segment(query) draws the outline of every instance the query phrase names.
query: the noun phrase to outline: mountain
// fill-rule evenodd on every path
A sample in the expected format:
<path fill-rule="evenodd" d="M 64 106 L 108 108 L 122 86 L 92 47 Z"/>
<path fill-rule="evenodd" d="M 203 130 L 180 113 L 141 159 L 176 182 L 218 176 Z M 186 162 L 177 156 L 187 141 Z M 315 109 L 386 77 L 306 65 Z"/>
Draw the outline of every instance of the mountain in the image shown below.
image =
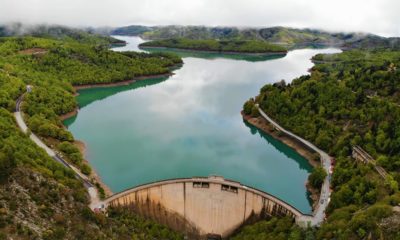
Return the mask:
<path fill-rule="evenodd" d="M 153 39 L 167 39 L 173 37 L 185 37 L 192 39 L 262 40 L 295 46 L 308 45 L 336 45 L 346 48 L 360 48 L 338 54 L 317 55 L 313 59 L 316 64 L 310 71 L 310 75 L 301 76 L 289 84 L 281 83 L 264 86 L 253 101 L 285 127 L 326 150 L 336 157 L 335 171 L 332 177 L 333 192 L 326 221 L 318 228 L 300 229 L 291 219 L 274 218 L 242 228 L 234 239 L 400 239 L 400 159 L 399 155 L 400 147 L 400 57 L 399 38 L 386 38 L 370 34 L 348 33 L 335 33 L 306 29 L 277 28 L 187 27 L 179 26 L 157 27 L 132 26 L 118 29 L 77 29 L 60 26 L 11 24 L 0 26 L 0 240 L 5 239 L 183 239 L 182 235 L 132 213 L 111 208 L 107 216 L 92 212 L 88 207 L 89 197 L 83 184 L 75 178 L 74 173 L 55 161 L 18 129 L 13 114 L 18 97 L 24 92 L 28 84 L 34 86 L 30 95 L 26 97 L 22 106 L 27 121 L 31 129 L 62 152 L 67 160 L 79 167 L 83 166 L 82 155 L 73 148 L 74 139 L 63 126 L 58 116 L 76 108 L 73 85 L 116 82 L 139 76 L 169 73 L 169 67 L 182 62 L 177 56 L 129 52 L 125 53 L 111 52 L 105 46 L 116 41 L 107 34 L 135 35 Z M 353 160 L 350 156 L 353 145 L 360 145 L 376 159 L 376 163 L 364 165 Z M 374 166 L 381 166 L 389 175 L 384 179 L 376 172 Z"/>
<path fill-rule="evenodd" d="M 108 36 L 107 33 L 111 30 L 101 29 L 96 29 L 90 28 L 84 29 L 74 28 L 58 25 L 47 25 L 43 24 L 39 25 L 30 25 L 18 23 L 11 23 L 13 24 L 0 25 L 0 37 L 25 36 L 29 36 L 62 40 L 73 40 L 81 43 L 100 44 L 124 44 L 125 42 Z"/>
<path fill-rule="evenodd" d="M 133 26 L 122 27 L 114 29 L 111 29 L 109 33 L 113 35 L 121 35 L 136 36 L 140 35 L 146 32 L 152 31 L 152 29 L 153 28 L 144 26 L 136 25 L 131 25 Z"/>
<path fill-rule="evenodd" d="M 371 34 L 363 33 L 333 33 L 321 30 L 307 29 L 300 29 L 284 27 L 253 28 L 225 27 L 188 26 L 179 26 L 175 25 L 167 26 L 157 26 L 151 27 L 136 25 L 116 28 L 108 32 L 112 35 L 118 35 L 139 36 L 146 39 L 154 40 L 178 38 L 199 39 L 211 39 L 228 40 L 232 39 L 239 40 L 264 40 L 272 43 L 284 45 L 290 47 L 327 46 L 334 46 L 348 48 L 373 48 L 378 47 L 395 48 L 399 48 L 400 44 L 399 38 L 386 38 Z"/>

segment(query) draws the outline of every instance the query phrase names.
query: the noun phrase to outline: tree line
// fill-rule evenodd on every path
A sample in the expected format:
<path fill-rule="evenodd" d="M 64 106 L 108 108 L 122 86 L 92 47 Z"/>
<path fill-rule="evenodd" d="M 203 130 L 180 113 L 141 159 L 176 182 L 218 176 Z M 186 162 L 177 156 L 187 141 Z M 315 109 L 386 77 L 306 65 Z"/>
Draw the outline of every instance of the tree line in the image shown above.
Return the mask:
<path fill-rule="evenodd" d="M 0 38 L 0 239 L 164 239 L 183 239 L 181 235 L 151 221 L 145 220 L 134 214 L 115 209 L 110 212 L 110 219 L 101 214 L 94 213 L 87 207 L 88 195 L 82 183 L 76 179 L 73 172 L 51 158 L 18 129 L 13 114 L 17 98 L 25 92 L 28 84 L 33 86 L 31 93 L 25 95 L 22 107 L 29 128 L 65 155 L 66 160 L 80 168 L 84 174 L 90 174 L 91 168 L 83 162 L 83 156 L 74 144 L 74 137 L 63 126 L 59 118 L 60 114 L 68 113 L 77 107 L 73 85 L 86 84 L 105 83 L 131 79 L 138 76 L 169 73 L 169 68 L 183 62 L 180 58 L 169 54 L 118 53 L 108 50 L 103 38 L 99 40 L 97 36 L 85 35 L 85 41 L 79 41 L 72 38 L 55 39 L 30 37 L 16 37 Z"/>
<path fill-rule="evenodd" d="M 282 53 L 284 54 L 288 51 L 285 47 L 264 41 L 256 40 L 225 40 L 203 39 L 198 40 L 182 38 L 172 38 L 174 39 L 156 40 L 147 42 L 140 44 L 140 47 L 162 47 L 193 50 L 208 51 L 225 52 L 248 53 Z"/>
<path fill-rule="evenodd" d="M 291 83 L 282 82 L 265 85 L 260 91 L 259 95 L 244 104 L 244 113 L 256 117 L 256 102 L 269 115 L 285 128 L 310 141 L 337 158 L 332 180 L 333 191 L 327 211 L 327 221 L 319 228 L 314 231 L 312 239 L 363 239 L 368 238 L 377 239 L 383 235 L 389 239 L 396 239 L 400 237 L 399 232 L 393 232 L 393 227 L 383 223 L 390 222 L 394 214 L 391 209 L 400 202 L 398 187 L 400 180 L 400 108 L 399 104 L 400 82 L 400 52 L 385 50 L 362 51 L 353 50 L 335 54 L 316 55 L 313 59 L 317 64 L 311 69 L 311 74 L 294 79 Z M 350 157 L 353 145 L 359 145 L 375 158 L 379 164 L 389 172 L 389 176 L 384 180 L 375 172 L 372 166 L 358 163 Z M 324 175 L 317 167 L 309 179 L 312 185 L 319 186 Z"/>

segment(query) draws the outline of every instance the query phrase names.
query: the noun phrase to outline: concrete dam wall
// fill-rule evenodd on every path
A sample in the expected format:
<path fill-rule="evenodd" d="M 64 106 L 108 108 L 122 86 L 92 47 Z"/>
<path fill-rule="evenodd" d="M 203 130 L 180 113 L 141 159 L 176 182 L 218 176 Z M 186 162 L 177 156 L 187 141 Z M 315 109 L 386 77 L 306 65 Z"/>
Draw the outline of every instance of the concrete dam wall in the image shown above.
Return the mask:
<path fill-rule="evenodd" d="M 168 180 L 139 186 L 114 195 L 104 201 L 105 206 L 123 206 L 141 215 L 152 219 L 162 224 L 166 224 L 173 229 L 183 232 L 192 239 L 207 239 L 207 237 L 213 236 L 225 238 L 232 234 L 236 229 L 248 222 L 264 218 L 268 215 L 279 216 L 289 216 L 295 218 L 303 215 L 299 210 L 279 199 L 267 193 L 249 187 L 243 186 L 240 183 L 213 176 L 208 178 L 193 178 Z"/>

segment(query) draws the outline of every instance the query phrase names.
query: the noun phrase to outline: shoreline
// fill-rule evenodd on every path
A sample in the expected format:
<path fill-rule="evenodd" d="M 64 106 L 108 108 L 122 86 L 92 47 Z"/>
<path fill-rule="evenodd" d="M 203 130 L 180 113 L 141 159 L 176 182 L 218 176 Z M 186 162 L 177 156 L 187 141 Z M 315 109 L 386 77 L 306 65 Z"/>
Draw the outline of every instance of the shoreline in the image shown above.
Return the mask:
<path fill-rule="evenodd" d="M 145 76 L 141 76 L 135 77 L 132 79 L 114 82 L 106 83 L 97 83 L 89 84 L 77 85 L 73 85 L 73 87 L 75 90 L 75 91 L 84 89 L 93 88 L 109 87 L 118 86 L 124 86 L 129 85 L 138 81 L 149 79 L 165 77 L 169 77 L 175 74 L 171 72 L 168 72 L 168 73 L 152 75 Z M 176 66 L 172 66 L 175 67 L 180 66 L 178 65 Z"/>
<path fill-rule="evenodd" d="M 151 49 L 172 50 L 188 52 L 207 53 L 219 54 L 234 55 L 257 56 L 278 56 L 285 55 L 289 52 L 288 51 L 266 52 L 243 52 L 227 51 L 207 50 L 196 49 L 182 48 L 163 47 L 161 46 L 139 46 L 139 48 L 144 50 L 147 49 Z"/>
<path fill-rule="evenodd" d="M 156 78 L 165 77 L 169 77 L 175 74 L 172 72 L 167 72 L 169 73 L 135 77 L 133 79 L 116 82 L 110 83 L 104 83 L 77 85 L 73 86 L 76 92 L 77 91 L 82 89 L 110 87 L 117 86 L 126 86 L 139 81 Z M 77 146 L 84 157 L 84 163 L 88 164 L 92 168 L 92 172 L 89 177 L 99 184 L 102 189 L 103 187 L 105 194 L 105 198 L 113 195 L 112 191 L 102 180 L 100 176 L 90 162 L 85 158 L 87 150 L 85 142 L 75 139 L 74 144 Z M 77 115 L 79 111 L 78 105 L 74 110 L 65 114 L 59 115 L 59 118 L 62 122 L 67 119 L 73 117 Z M 177 64 L 169 68 L 179 67 L 183 64 Z M 80 95 L 77 92 L 74 96 Z M 63 124 L 65 129 L 67 127 Z"/>
<path fill-rule="evenodd" d="M 77 115 L 78 111 L 79 111 L 79 107 L 76 107 L 74 110 L 65 114 L 59 115 L 59 119 L 62 121 L 63 121 L 76 115 Z"/>
<path fill-rule="evenodd" d="M 255 127 L 261 131 L 269 135 L 275 139 L 283 143 L 288 146 L 294 150 L 300 155 L 306 159 L 311 166 L 316 167 L 321 165 L 320 161 L 315 159 L 315 153 L 310 150 L 297 141 L 291 138 L 284 134 L 279 134 L 279 131 L 275 130 L 272 125 L 267 122 L 264 118 L 260 117 L 252 117 L 248 115 L 244 115 L 242 111 L 241 113 L 242 117 L 246 122 Z M 308 180 L 305 184 L 307 190 L 310 194 L 310 197 L 312 201 L 312 210 L 314 211 L 317 204 L 318 204 L 320 193 L 318 189 L 315 189 L 310 186 L 309 187 Z"/>
<path fill-rule="evenodd" d="M 256 117 L 256 118 L 241 113 L 245 121 L 267 134 L 280 141 L 292 148 L 300 155 L 304 157 L 309 163 L 311 166 L 316 167 L 320 165 L 320 164 L 319 160 L 315 160 L 315 153 L 308 149 L 298 142 L 289 137 L 285 135 L 279 135 L 277 131 L 264 119 L 260 117 Z"/>
<path fill-rule="evenodd" d="M 95 184 L 95 186 L 97 182 L 100 186 L 100 187 L 104 189 L 105 197 L 108 197 L 113 195 L 113 193 L 111 189 L 103 182 L 101 178 L 97 172 L 91 165 L 89 161 L 85 158 L 83 162 L 91 166 L 92 171 L 89 177 L 92 182 L 94 179 Z M 74 143 L 78 148 L 85 157 L 87 150 L 86 145 L 83 141 L 77 140 L 75 140 Z"/>

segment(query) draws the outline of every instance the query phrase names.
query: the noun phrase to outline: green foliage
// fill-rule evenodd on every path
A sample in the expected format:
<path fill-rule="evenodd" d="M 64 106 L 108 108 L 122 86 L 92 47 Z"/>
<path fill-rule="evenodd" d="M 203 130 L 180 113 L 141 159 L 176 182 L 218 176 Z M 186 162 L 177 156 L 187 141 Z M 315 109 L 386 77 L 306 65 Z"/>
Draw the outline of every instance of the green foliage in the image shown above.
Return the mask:
<path fill-rule="evenodd" d="M 164 226 L 144 219 L 136 215 L 131 213 L 127 208 L 112 208 L 108 210 L 111 221 L 119 222 L 120 226 L 117 230 L 121 233 L 122 236 L 130 236 L 129 239 L 139 239 L 143 240 L 152 239 L 164 239 L 177 240 L 184 239 L 182 235 L 177 233 L 173 232 Z"/>
<path fill-rule="evenodd" d="M 28 26 L 21 23 L 11 23 L 13 24 L 0 25 L 0 37 L 13 36 L 23 36 L 25 37 L 30 36 L 53 39 L 58 39 L 64 41 L 76 41 L 82 43 L 97 45 L 109 46 L 111 44 L 120 44 L 124 43 L 123 41 L 107 36 L 97 34 L 93 34 L 93 30 L 89 29 L 81 29 L 73 28 L 57 25 L 49 25 L 45 24 L 41 25 L 30 25 Z"/>
<path fill-rule="evenodd" d="M 254 105 L 251 110 L 251 116 L 254 117 L 258 117 L 260 114 L 257 106 Z"/>
<path fill-rule="evenodd" d="M 249 53 L 269 53 L 271 52 L 286 53 L 287 50 L 284 47 L 263 41 L 250 40 L 246 41 L 234 40 L 215 40 L 211 39 L 205 40 L 196 40 L 181 38 L 176 38 L 174 39 L 158 40 L 147 42 L 140 44 L 140 47 L 162 47 L 182 49 L 195 50 L 207 51 L 226 52 Z"/>
<path fill-rule="evenodd" d="M 82 164 L 81 166 L 81 170 L 83 174 L 87 175 L 91 175 L 90 174 L 92 171 L 91 167 L 87 164 Z"/>
<path fill-rule="evenodd" d="M 66 155 L 68 160 L 77 166 L 86 174 L 90 174 L 91 170 L 86 164 L 82 164 L 83 156 L 77 149 L 72 149 L 65 141 L 71 142 L 74 140 L 72 134 L 64 128 L 58 116 L 73 111 L 77 106 L 72 85 L 108 83 L 131 79 L 135 77 L 169 73 L 169 68 L 182 63 L 180 58 L 171 54 L 153 54 L 129 52 L 118 53 L 108 50 L 103 38 L 85 33 L 61 28 L 56 30 L 52 29 L 39 29 L 35 32 L 44 32 L 50 30 L 52 34 L 57 34 L 63 41 L 46 38 L 23 37 L 15 38 L 0 38 L 0 106 L 10 110 L 15 109 L 15 101 L 25 90 L 27 83 L 33 86 L 32 91 L 25 96 L 22 108 L 29 127 L 32 131 L 44 138 L 64 142 L 59 146 Z M 5 168 L 9 165 L 8 161 L 1 161 Z"/>
<path fill-rule="evenodd" d="M 367 51 L 352 50 L 337 54 L 314 56 L 316 64 L 313 68 L 310 76 L 303 76 L 296 79 L 289 84 L 268 84 L 262 88 L 259 95 L 255 99 L 262 109 L 287 129 L 305 138 L 336 157 L 336 164 L 332 179 L 332 186 L 333 190 L 327 212 L 327 221 L 313 234 L 318 239 L 379 239 L 381 235 L 392 239 L 397 234 L 390 230 L 390 224 L 383 225 L 379 224 L 391 218 L 392 213 L 390 204 L 397 204 L 397 202 L 386 202 L 385 197 L 397 195 L 400 177 L 395 173 L 400 171 L 400 159 L 398 155 L 400 151 L 400 82 L 395 80 L 400 78 L 400 72 L 397 67 L 400 63 L 400 52 L 383 50 Z M 392 173 L 384 180 L 377 174 L 371 165 L 357 164 L 355 160 L 349 157 L 352 145 L 359 145 L 377 159 L 377 163 Z M 326 174 L 319 166 L 309 177 L 310 185 L 319 188 Z"/>
<path fill-rule="evenodd" d="M 247 226 L 242 229 L 239 233 L 232 238 L 234 240 L 239 240 L 243 239 L 248 240 L 297 240 L 310 239 L 306 237 L 308 233 L 312 229 L 304 230 L 297 226 L 291 218 L 286 217 L 284 218 L 273 218 L 267 221 L 261 221 L 252 225 Z"/>
<path fill-rule="evenodd" d="M 320 189 L 323 183 L 325 178 L 327 175 L 326 171 L 321 166 L 315 167 L 310 175 L 309 174 L 308 181 L 312 187 L 316 189 Z"/>
<path fill-rule="evenodd" d="M 268 85 L 262 88 L 259 101 L 260 107 L 285 127 L 313 142 L 321 148 L 335 155 L 346 156 L 350 153 L 351 145 L 360 145 L 374 157 L 380 157 L 378 162 L 390 171 L 400 171 L 400 159 L 396 153 L 400 151 L 400 139 L 399 130 L 400 116 L 399 97 L 400 83 L 394 79 L 400 79 L 400 72 L 396 66 L 400 65 L 400 52 L 390 51 L 375 51 L 371 52 L 353 51 L 349 51 L 339 54 L 317 56 L 318 60 L 323 58 L 325 62 L 316 65 L 313 69 L 311 76 L 302 76 L 285 87 L 273 85 Z"/>
<path fill-rule="evenodd" d="M 72 143 L 64 141 L 65 142 L 61 142 L 58 146 L 58 150 L 59 149 L 64 153 L 66 154 L 73 164 L 78 165 L 79 165 L 82 163 L 83 159 L 83 157 L 79 149 Z"/>
<path fill-rule="evenodd" d="M 303 48 L 308 46 L 311 47 L 342 45 L 348 48 L 361 48 L 365 49 L 382 48 L 400 49 L 400 40 L 397 38 L 385 38 L 370 34 L 362 35 L 358 33 L 333 33 L 312 29 L 299 29 L 284 27 L 252 28 L 224 27 L 188 26 L 157 26 L 151 27 L 134 25 L 115 29 L 112 32 L 117 35 L 123 35 L 140 36 L 146 39 L 151 39 L 153 40 L 179 38 L 198 39 L 243 40 L 261 40 L 296 48 L 297 47 Z"/>
<path fill-rule="evenodd" d="M 69 38 L 62 41 L 40 38 L 24 37 L 22 38 L 0 38 L 0 238 L 28 239 L 128 239 L 134 235 L 141 239 L 183 239 L 180 235 L 164 227 L 142 219 L 133 214 L 123 214 L 123 221 L 119 219 L 120 212 L 113 214 L 113 219 L 107 219 L 103 214 L 95 214 L 87 207 L 88 201 L 87 192 L 82 183 L 76 179 L 73 172 L 48 156 L 44 150 L 40 148 L 18 129 L 11 111 L 15 108 L 16 100 L 25 90 L 27 83 L 33 86 L 32 92 L 25 94 L 22 108 L 30 129 L 63 152 L 68 160 L 80 168 L 83 174 L 91 174 L 91 167 L 82 162 L 83 156 L 72 142 L 74 138 L 63 126 L 59 118 L 60 114 L 68 113 L 76 107 L 72 84 L 101 83 L 130 79 L 135 76 L 141 76 L 170 72 L 169 68 L 182 61 L 174 55 L 158 54 L 115 53 L 104 48 L 103 44 L 96 41 L 97 37 L 90 38 L 97 44 L 83 44 Z M 129 231 L 123 231 L 127 227 Z M 82 41 L 91 42 L 87 39 Z"/>
<path fill-rule="evenodd" d="M 243 107 L 243 113 L 246 115 L 251 115 L 252 113 L 252 111 L 255 106 L 254 99 L 252 98 L 247 101 L 245 103 Z"/>

